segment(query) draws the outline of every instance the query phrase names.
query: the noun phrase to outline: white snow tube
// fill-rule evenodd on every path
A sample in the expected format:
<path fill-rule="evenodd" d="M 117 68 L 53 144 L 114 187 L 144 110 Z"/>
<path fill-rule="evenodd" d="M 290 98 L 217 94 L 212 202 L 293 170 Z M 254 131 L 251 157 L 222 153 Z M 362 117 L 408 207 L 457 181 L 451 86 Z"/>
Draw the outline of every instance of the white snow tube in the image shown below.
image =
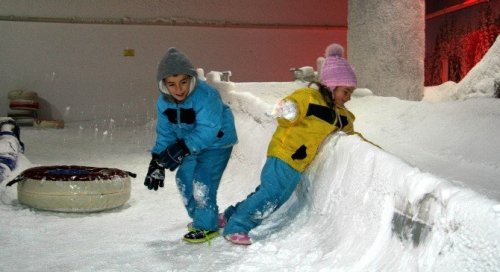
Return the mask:
<path fill-rule="evenodd" d="M 37 167 L 26 170 L 15 179 L 19 182 L 17 187 L 18 195 L 18 201 L 22 204 L 38 209 L 63 212 L 95 212 L 115 208 L 124 205 L 130 197 L 131 191 L 131 181 L 130 176 L 135 177 L 135 174 L 117 169 L 109 168 L 101 168 L 81 166 L 48 166 L 44 167 Z"/>
<path fill-rule="evenodd" d="M 36 92 L 21 90 L 13 90 L 8 93 L 8 99 L 13 100 L 34 100 L 34 101 L 38 100 L 38 96 Z"/>

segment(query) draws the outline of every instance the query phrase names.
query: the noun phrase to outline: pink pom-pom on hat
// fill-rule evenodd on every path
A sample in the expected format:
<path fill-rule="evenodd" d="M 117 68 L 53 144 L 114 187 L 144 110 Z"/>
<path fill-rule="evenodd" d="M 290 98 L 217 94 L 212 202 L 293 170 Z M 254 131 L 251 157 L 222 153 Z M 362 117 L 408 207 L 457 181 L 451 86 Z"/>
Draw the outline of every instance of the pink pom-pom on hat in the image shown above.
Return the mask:
<path fill-rule="evenodd" d="M 334 90 L 338 86 L 357 87 L 357 79 L 353 69 L 349 63 L 343 58 L 344 48 L 340 45 L 335 43 L 328 46 L 325 51 L 325 60 L 322 67 L 320 77 L 320 82 L 327 86 L 330 90 Z"/>

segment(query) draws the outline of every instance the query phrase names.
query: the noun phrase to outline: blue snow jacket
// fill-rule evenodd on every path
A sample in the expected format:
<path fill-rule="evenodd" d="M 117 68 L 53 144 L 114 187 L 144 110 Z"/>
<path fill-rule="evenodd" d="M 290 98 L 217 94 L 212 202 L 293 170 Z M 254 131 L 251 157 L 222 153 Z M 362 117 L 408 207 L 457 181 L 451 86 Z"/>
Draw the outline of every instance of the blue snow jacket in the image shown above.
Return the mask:
<path fill-rule="evenodd" d="M 225 148 L 233 145 L 238 141 L 234 121 L 234 117 L 230 108 L 224 104 L 218 91 L 202 80 L 198 79 L 196 70 L 186 55 L 174 47 L 171 47 L 159 63 L 157 75 L 158 88 L 161 93 L 157 103 L 157 139 L 151 153 L 159 154 L 172 144 L 182 139 L 192 155 L 205 150 Z M 162 81 L 169 76 L 183 74 L 191 77 L 190 89 L 186 98 L 180 102 L 175 100 L 170 94 Z"/>
<path fill-rule="evenodd" d="M 234 118 L 230 108 L 224 104 L 217 90 L 212 87 L 202 80 L 197 79 L 195 86 L 186 99 L 181 102 L 174 102 L 168 94 L 162 94 L 159 98 L 157 104 L 157 112 L 158 118 L 156 131 L 157 137 L 152 153 L 159 154 L 169 146 L 177 141 L 182 139 L 192 154 L 196 154 L 206 149 L 215 149 L 229 147 L 233 145 L 237 142 L 237 136 L 234 122 Z"/>

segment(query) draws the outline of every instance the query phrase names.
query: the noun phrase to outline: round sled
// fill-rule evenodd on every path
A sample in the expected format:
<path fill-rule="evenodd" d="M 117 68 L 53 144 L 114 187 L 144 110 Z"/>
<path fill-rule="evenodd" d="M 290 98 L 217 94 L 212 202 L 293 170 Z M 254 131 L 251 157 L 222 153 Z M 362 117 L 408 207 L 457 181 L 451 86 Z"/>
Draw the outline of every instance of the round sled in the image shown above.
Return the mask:
<path fill-rule="evenodd" d="M 21 90 L 13 90 L 8 93 L 8 99 L 11 100 L 37 100 L 38 96 L 36 92 Z"/>
<path fill-rule="evenodd" d="M 36 167 L 28 169 L 21 173 L 15 180 L 19 182 L 17 187 L 18 195 L 18 201 L 22 204 L 38 209 L 63 212 L 93 212 L 116 208 L 126 203 L 130 197 L 131 191 L 131 181 L 130 176 L 135 177 L 135 174 L 117 169 L 111 168 L 101 168 L 81 166 L 47 166 L 45 167 Z"/>
<path fill-rule="evenodd" d="M 33 100 L 11 100 L 9 105 L 10 109 L 15 110 L 38 110 L 39 108 L 39 104 L 37 101 Z"/>

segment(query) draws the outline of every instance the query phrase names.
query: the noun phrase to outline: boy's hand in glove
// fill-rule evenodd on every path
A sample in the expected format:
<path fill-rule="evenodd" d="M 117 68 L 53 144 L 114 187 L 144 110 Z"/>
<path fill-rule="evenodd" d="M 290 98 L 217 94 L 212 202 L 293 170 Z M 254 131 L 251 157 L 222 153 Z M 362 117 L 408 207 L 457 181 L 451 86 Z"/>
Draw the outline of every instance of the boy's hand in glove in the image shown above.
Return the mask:
<path fill-rule="evenodd" d="M 185 144 L 183 140 L 179 140 L 179 141 L 167 147 L 160 155 L 160 164 L 165 168 L 171 170 L 169 171 L 174 171 L 182 162 L 184 158 L 190 154 L 190 152 L 188 148 Z"/>
<path fill-rule="evenodd" d="M 149 190 L 154 189 L 155 191 L 158 190 L 158 187 L 164 187 L 164 184 L 165 172 L 164 168 L 160 166 L 158 162 L 159 158 L 158 154 L 153 154 L 152 157 L 144 183 L 144 185 L 148 187 Z"/>

